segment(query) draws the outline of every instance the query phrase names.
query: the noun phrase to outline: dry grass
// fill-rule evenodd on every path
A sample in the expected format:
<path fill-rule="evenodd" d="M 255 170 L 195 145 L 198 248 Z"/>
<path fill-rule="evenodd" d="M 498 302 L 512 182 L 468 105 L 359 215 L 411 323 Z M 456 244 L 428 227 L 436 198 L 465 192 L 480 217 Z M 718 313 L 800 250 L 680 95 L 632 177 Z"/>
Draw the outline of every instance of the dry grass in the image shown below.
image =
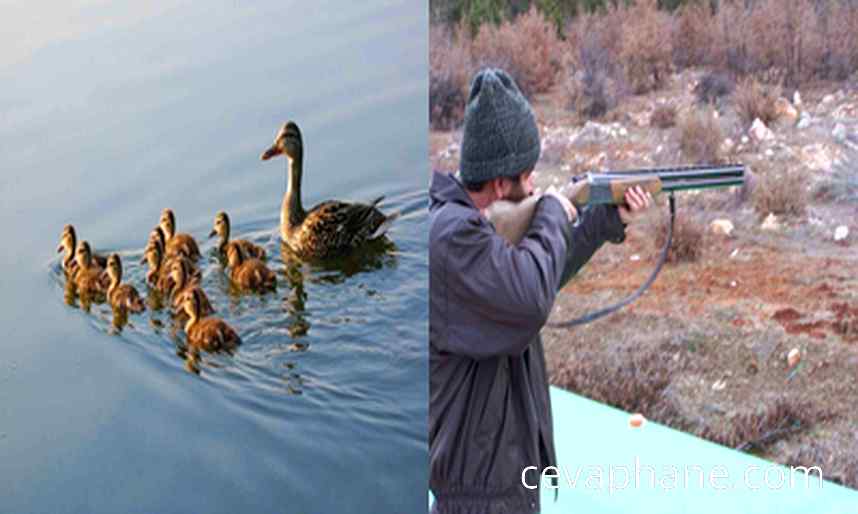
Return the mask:
<path fill-rule="evenodd" d="M 756 119 L 759 119 L 768 126 L 778 118 L 778 111 L 776 102 L 780 95 L 779 88 L 772 86 L 764 86 L 754 79 L 748 78 L 739 83 L 733 96 L 733 100 L 736 112 L 740 119 L 748 126 Z"/>
<path fill-rule="evenodd" d="M 694 91 L 696 98 L 699 103 L 714 104 L 722 98 L 731 94 L 734 90 L 735 86 L 731 78 L 727 73 L 719 72 L 713 72 L 705 74 L 696 86 Z"/>
<path fill-rule="evenodd" d="M 704 227 L 688 216 L 677 215 L 674 224 L 671 246 L 666 260 L 671 263 L 688 262 L 696 262 L 702 254 L 704 246 Z M 654 243 L 656 248 L 661 249 L 666 242 L 669 226 L 669 219 L 665 218 L 658 225 Z"/>
<path fill-rule="evenodd" d="M 712 29 L 714 18 L 709 6 L 703 3 L 692 3 L 682 6 L 675 15 L 675 26 L 673 34 L 673 59 L 675 64 L 680 67 L 700 66 L 708 63 L 711 58 L 711 49 L 715 42 L 715 34 Z"/>
<path fill-rule="evenodd" d="M 679 144 L 681 152 L 687 161 L 699 164 L 715 164 L 721 161 L 720 151 L 723 135 L 719 123 L 712 115 L 710 110 L 696 110 L 682 119 L 679 126 Z"/>
<path fill-rule="evenodd" d="M 652 113 L 650 121 L 650 125 L 662 129 L 667 129 L 675 126 L 677 113 L 675 107 L 671 105 L 659 105 Z"/>
<path fill-rule="evenodd" d="M 752 202 L 755 209 L 762 217 L 771 213 L 781 216 L 804 216 L 808 202 L 807 178 L 799 169 L 786 165 L 765 164 L 762 167 L 758 166 L 759 172 L 757 176 L 757 182 L 752 193 Z"/>

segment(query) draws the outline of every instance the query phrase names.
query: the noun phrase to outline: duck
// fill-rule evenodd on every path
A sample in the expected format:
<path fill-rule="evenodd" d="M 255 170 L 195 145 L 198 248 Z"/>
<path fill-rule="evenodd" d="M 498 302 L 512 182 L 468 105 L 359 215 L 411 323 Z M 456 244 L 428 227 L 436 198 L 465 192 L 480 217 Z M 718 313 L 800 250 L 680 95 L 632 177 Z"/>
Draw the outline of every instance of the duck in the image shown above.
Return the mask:
<path fill-rule="evenodd" d="M 280 235 L 283 242 L 295 255 L 304 260 L 326 259 L 346 255 L 370 240 L 381 238 L 398 215 L 398 211 L 387 216 L 376 207 L 385 197 L 379 197 L 367 204 L 331 200 L 320 203 L 308 210 L 303 209 L 301 193 L 304 153 L 301 131 L 295 122 L 287 120 L 277 132 L 274 142 L 260 157 L 264 162 L 279 155 L 285 155 L 287 162 L 287 190 L 281 203 Z"/>
<path fill-rule="evenodd" d="M 200 257 L 199 247 L 193 237 L 186 233 L 175 233 L 176 226 L 175 215 L 171 209 L 166 208 L 162 211 L 158 226 L 163 230 L 164 240 L 164 255 L 169 256 L 180 254 L 194 260 Z"/>
<path fill-rule="evenodd" d="M 77 246 L 75 255 L 76 263 L 76 268 L 72 276 L 74 282 L 79 293 L 83 296 L 89 296 L 95 294 L 102 294 L 106 292 L 108 284 L 106 277 L 102 269 L 93 264 L 91 248 L 87 241 L 80 241 Z"/>
<path fill-rule="evenodd" d="M 70 224 L 66 224 L 61 235 L 60 243 L 57 249 L 57 253 L 64 253 L 62 261 L 62 269 L 69 275 L 73 274 L 77 267 L 75 256 L 77 245 L 77 238 L 75 228 Z M 102 269 L 106 266 L 106 258 L 100 255 L 92 254 L 93 265 L 97 268 Z"/>
<path fill-rule="evenodd" d="M 219 234 L 220 240 L 217 250 L 220 257 L 226 257 L 226 248 L 228 243 L 238 245 L 244 254 L 250 257 L 262 260 L 266 260 L 266 252 L 264 248 L 249 241 L 242 239 L 234 239 L 230 242 L 230 219 L 226 212 L 220 211 L 215 216 L 213 229 L 209 235 L 209 239 Z"/>
<path fill-rule="evenodd" d="M 207 296 L 200 286 L 198 281 L 193 278 L 191 269 L 187 262 L 183 261 L 176 261 L 171 266 L 169 274 L 172 279 L 174 286 L 172 290 L 172 305 L 181 313 L 182 306 L 188 295 L 198 293 L 200 297 L 201 315 L 208 315 L 215 312 Z"/>
<path fill-rule="evenodd" d="M 227 245 L 226 251 L 231 280 L 242 289 L 258 291 L 267 291 L 276 289 L 276 275 L 259 259 L 246 256 L 243 251 L 240 245 L 233 242 Z"/>
<path fill-rule="evenodd" d="M 201 280 L 201 273 L 192 260 L 181 254 L 174 254 L 165 258 L 164 251 L 164 243 L 163 232 L 160 227 L 155 227 L 151 233 L 145 249 L 141 264 L 148 263 L 149 269 L 147 273 L 147 283 L 156 290 L 162 293 L 167 294 L 171 293 L 174 286 L 173 280 L 170 274 L 170 270 L 173 263 L 178 262 L 183 262 L 187 264 L 191 271 L 191 276 L 197 280 Z"/>
<path fill-rule="evenodd" d="M 129 284 L 122 284 L 122 266 L 120 256 L 116 253 L 112 253 L 108 258 L 106 271 L 110 281 L 107 291 L 107 298 L 114 309 L 136 313 L 144 312 L 145 308 L 143 301 L 138 292 L 134 287 Z"/>
<path fill-rule="evenodd" d="M 230 351 L 241 344 L 241 340 L 237 333 L 231 326 L 221 319 L 216 317 L 204 317 L 203 310 L 204 301 L 202 289 L 195 289 L 183 298 L 182 307 L 189 318 L 185 325 L 188 344 L 193 347 L 203 349 L 207 351 Z"/>

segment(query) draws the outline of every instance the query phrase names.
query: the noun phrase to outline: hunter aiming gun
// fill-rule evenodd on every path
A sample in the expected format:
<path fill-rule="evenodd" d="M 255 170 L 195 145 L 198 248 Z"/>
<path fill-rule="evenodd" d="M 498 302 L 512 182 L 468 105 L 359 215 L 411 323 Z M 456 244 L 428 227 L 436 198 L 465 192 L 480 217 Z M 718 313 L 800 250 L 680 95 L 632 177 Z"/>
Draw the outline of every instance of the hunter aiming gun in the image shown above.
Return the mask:
<path fill-rule="evenodd" d="M 745 166 L 740 163 L 721 166 L 697 166 L 643 169 L 597 173 L 591 172 L 573 177 L 567 189 L 570 200 L 579 211 L 590 205 L 625 203 L 624 195 L 628 189 L 638 186 L 654 195 L 660 192 L 669 192 L 670 217 L 667 239 L 655 268 L 643 285 L 631 295 L 618 303 L 575 319 L 559 323 L 547 323 L 553 327 L 567 327 L 589 322 L 615 311 L 637 299 L 654 281 L 666 258 L 672 241 L 673 227 L 675 216 L 675 202 L 673 193 L 677 191 L 742 186 L 745 181 Z M 497 233 L 513 244 L 519 243 L 529 227 L 540 196 L 534 195 L 520 202 L 496 201 L 486 211 L 486 216 L 494 225 Z"/>

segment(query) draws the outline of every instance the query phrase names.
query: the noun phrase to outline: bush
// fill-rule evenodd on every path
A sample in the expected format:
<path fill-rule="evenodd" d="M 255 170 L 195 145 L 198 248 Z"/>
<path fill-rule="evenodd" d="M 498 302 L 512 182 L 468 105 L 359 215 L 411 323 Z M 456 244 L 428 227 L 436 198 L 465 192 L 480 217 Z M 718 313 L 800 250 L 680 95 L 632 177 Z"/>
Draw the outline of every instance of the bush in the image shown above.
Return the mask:
<path fill-rule="evenodd" d="M 733 92 L 735 86 L 732 80 L 728 74 L 721 72 L 708 73 L 702 77 L 700 81 L 695 87 L 694 92 L 699 103 L 715 104 L 722 97 L 727 96 Z"/>
<path fill-rule="evenodd" d="M 708 110 L 691 113 L 682 120 L 679 127 L 680 135 L 680 149 L 685 158 L 697 164 L 712 164 L 720 161 L 720 152 L 723 136 L 720 126 Z"/>
<path fill-rule="evenodd" d="M 747 127 L 758 117 L 767 126 L 778 118 L 777 100 L 781 94 L 779 88 L 764 86 L 755 80 L 749 78 L 742 81 L 736 89 L 733 99 L 737 114 Z"/>
<path fill-rule="evenodd" d="M 635 94 L 643 94 L 661 87 L 672 70 L 672 41 L 670 37 L 672 30 L 672 21 L 670 15 L 658 10 L 656 0 L 640 0 L 633 5 L 623 9 L 624 31 L 619 56 L 626 80 Z"/>
<path fill-rule="evenodd" d="M 587 118 L 598 118 L 603 116 L 611 109 L 615 107 L 623 92 L 617 79 L 617 71 L 601 33 L 594 31 L 583 33 L 576 47 L 577 52 L 569 57 L 567 64 L 567 77 L 564 85 L 567 101 L 567 107 Z"/>
<path fill-rule="evenodd" d="M 752 193 L 752 200 L 755 210 L 762 216 L 766 216 L 770 213 L 781 216 L 802 216 L 805 212 L 808 200 L 807 181 L 805 176 L 796 168 L 764 164 Z"/>
<path fill-rule="evenodd" d="M 535 8 L 531 8 L 528 12 L 518 17 L 513 21 L 505 21 L 499 26 L 488 24 L 482 25 L 473 41 L 472 50 L 473 63 L 478 68 L 490 66 L 501 68 L 509 73 L 526 96 L 530 97 L 534 94 L 546 92 L 553 86 L 561 66 L 561 43 L 552 24 Z"/>
<path fill-rule="evenodd" d="M 673 235 L 670 249 L 666 260 L 673 263 L 682 262 L 694 262 L 701 256 L 704 242 L 704 229 L 688 216 L 677 215 L 674 221 Z M 669 219 L 663 219 L 658 227 L 654 243 L 657 249 L 662 248 L 666 241 L 669 227 Z"/>
<path fill-rule="evenodd" d="M 709 6 L 702 3 L 693 3 L 681 7 L 676 15 L 676 24 L 673 36 L 673 60 L 676 65 L 682 67 L 700 66 L 708 63 L 711 58 L 710 48 L 713 46 L 715 38 L 714 27 L 714 17 Z"/>
<path fill-rule="evenodd" d="M 449 130 L 455 128 L 462 120 L 467 97 L 467 90 L 471 65 L 467 47 L 461 42 L 467 40 L 461 29 L 456 33 L 440 26 L 434 26 L 430 28 L 429 79 L 429 94 L 430 126 L 437 130 Z"/>
<path fill-rule="evenodd" d="M 651 116 L 650 123 L 651 125 L 661 129 L 666 129 L 675 126 L 676 122 L 676 109 L 674 106 L 666 105 L 661 105 L 655 109 Z"/>

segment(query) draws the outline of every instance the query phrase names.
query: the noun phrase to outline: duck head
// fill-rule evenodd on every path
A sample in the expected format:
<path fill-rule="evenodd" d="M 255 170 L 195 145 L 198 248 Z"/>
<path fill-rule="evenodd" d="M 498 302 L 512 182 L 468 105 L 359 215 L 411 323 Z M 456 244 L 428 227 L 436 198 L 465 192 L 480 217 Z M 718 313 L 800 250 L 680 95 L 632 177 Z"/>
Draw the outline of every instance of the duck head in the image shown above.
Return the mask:
<path fill-rule="evenodd" d="M 117 285 L 121 282 L 122 272 L 122 266 L 120 256 L 116 253 L 111 253 L 108 258 L 106 270 L 107 274 L 111 281 L 111 285 Z"/>
<path fill-rule="evenodd" d="M 78 266 L 81 270 L 89 269 L 92 261 L 92 257 L 90 245 L 87 241 L 81 241 L 78 245 L 76 250 L 75 259 Z"/>
<path fill-rule="evenodd" d="M 74 228 L 70 225 L 66 225 L 63 230 L 61 237 L 60 243 L 57 249 L 57 253 L 65 252 L 65 256 L 63 260 L 63 266 L 67 268 L 70 264 L 75 255 L 76 247 L 76 234 Z"/>
<path fill-rule="evenodd" d="M 161 265 L 163 252 L 156 242 L 148 244 L 144 253 L 143 262 L 148 263 L 149 269 L 147 273 L 147 282 L 154 283 Z"/>
<path fill-rule="evenodd" d="M 175 228 L 176 224 L 175 220 L 175 216 L 172 210 L 166 207 L 162 212 L 160 217 L 159 226 L 162 229 L 164 238 L 167 240 L 171 239 L 175 232 Z"/>
<path fill-rule="evenodd" d="M 279 155 L 284 155 L 291 160 L 301 160 L 303 156 L 303 146 L 301 133 L 296 123 L 292 121 L 288 121 L 282 125 L 277 134 L 271 147 L 266 150 L 261 156 L 261 160 L 268 160 Z"/>
<path fill-rule="evenodd" d="M 188 315 L 189 319 L 186 325 L 186 333 L 193 324 L 197 322 L 201 315 L 203 302 L 200 290 L 195 288 L 188 293 L 183 299 L 181 306 L 185 313 Z"/>
<path fill-rule="evenodd" d="M 214 221 L 213 229 L 209 235 L 209 238 L 219 235 L 223 241 L 228 240 L 230 232 L 230 221 L 228 215 L 223 211 L 221 211 L 216 214 Z"/>

